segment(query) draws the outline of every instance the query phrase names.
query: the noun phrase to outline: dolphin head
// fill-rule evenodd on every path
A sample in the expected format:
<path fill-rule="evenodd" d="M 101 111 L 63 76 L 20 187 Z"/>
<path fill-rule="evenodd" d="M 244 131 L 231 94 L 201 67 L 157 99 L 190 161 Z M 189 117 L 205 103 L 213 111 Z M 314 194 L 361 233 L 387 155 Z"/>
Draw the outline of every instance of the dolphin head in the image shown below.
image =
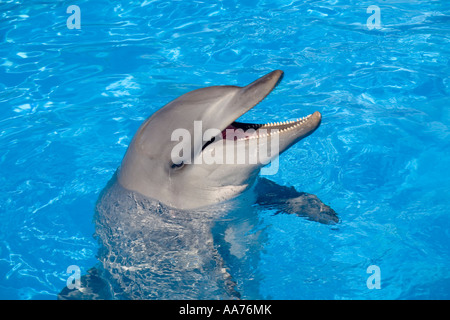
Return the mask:
<path fill-rule="evenodd" d="M 279 83 L 283 75 L 283 71 L 275 70 L 244 87 L 232 86 L 216 86 L 199 89 L 186 93 L 158 110 L 141 125 L 130 144 L 118 172 L 118 181 L 124 188 L 135 191 L 178 209 L 191 209 L 213 204 L 235 197 L 251 186 L 262 167 L 298 141 L 307 136 L 317 129 L 321 121 L 321 114 L 317 112 L 295 121 L 262 124 L 237 122 L 236 120 L 264 99 Z"/>

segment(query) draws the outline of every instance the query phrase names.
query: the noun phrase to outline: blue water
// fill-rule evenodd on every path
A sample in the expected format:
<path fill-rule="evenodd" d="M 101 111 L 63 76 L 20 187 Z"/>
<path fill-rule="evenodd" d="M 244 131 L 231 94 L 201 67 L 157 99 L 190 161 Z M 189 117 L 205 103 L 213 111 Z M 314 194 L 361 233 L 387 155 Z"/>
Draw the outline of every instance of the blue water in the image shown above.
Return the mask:
<path fill-rule="evenodd" d="M 150 1 L 117 1 L 95 0 L 62 1 L 2 0 L 0 9 L 0 299 L 54 299 L 66 282 L 68 265 L 78 265 L 83 274 L 96 263 L 97 244 L 93 237 L 93 209 L 99 193 L 117 168 L 134 133 L 145 118 L 169 101 L 190 90 L 211 85 L 244 85 L 275 69 L 285 70 L 285 76 L 278 88 L 264 101 L 244 117 L 250 121 L 282 121 L 304 116 L 318 109 L 323 115 L 322 125 L 315 133 L 282 155 L 278 174 L 269 178 L 280 184 L 294 186 L 298 190 L 315 194 L 339 214 L 341 222 L 334 226 L 324 225 L 294 216 L 261 212 L 260 223 L 267 233 L 257 272 L 259 279 L 259 294 L 265 299 L 450 299 L 450 173 L 450 1 L 394 1 L 326 0 L 322 1 Z M 73 3 L 81 8 L 81 29 L 68 29 L 66 8 Z M 381 28 L 367 29 L 368 5 L 380 6 Z M 369 289 L 367 268 L 373 264 L 380 268 L 380 289 Z"/>

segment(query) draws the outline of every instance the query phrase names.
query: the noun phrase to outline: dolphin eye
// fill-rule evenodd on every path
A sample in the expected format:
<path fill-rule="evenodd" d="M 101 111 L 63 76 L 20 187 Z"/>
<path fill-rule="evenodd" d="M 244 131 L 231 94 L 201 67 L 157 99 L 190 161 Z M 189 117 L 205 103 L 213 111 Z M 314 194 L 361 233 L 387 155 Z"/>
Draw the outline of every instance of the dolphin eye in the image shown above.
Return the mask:
<path fill-rule="evenodd" d="M 184 166 L 184 162 L 182 160 L 181 162 L 177 164 L 173 163 L 172 162 L 171 168 L 174 169 L 179 169 L 183 167 Z"/>

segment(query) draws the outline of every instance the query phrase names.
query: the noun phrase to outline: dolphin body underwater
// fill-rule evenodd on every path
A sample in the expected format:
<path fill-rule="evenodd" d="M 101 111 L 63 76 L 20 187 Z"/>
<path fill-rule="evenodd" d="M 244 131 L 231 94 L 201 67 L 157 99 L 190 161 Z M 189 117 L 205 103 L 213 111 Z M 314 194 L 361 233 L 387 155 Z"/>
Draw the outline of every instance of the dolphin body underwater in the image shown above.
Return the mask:
<path fill-rule="evenodd" d="M 120 166 L 98 198 L 94 219 L 96 227 L 95 237 L 99 240 L 98 265 L 81 278 L 81 286 L 78 290 L 65 288 L 58 294 L 58 299 L 220 299 L 259 298 L 255 284 L 254 266 L 261 244 L 261 231 L 251 231 L 257 224 L 257 206 L 275 208 L 279 213 L 296 214 L 321 223 L 337 223 L 338 218 L 335 212 L 313 195 L 297 191 L 292 187 L 280 186 L 269 180 L 258 176 L 263 163 L 231 164 L 206 163 L 197 160 L 205 153 L 220 149 L 227 132 L 239 129 L 251 132 L 236 140 L 249 152 L 251 141 L 277 134 L 279 154 L 317 129 L 321 121 L 321 114 L 317 112 L 296 121 L 271 124 L 254 124 L 235 121 L 265 98 L 281 80 L 284 72 L 276 70 L 243 87 L 231 86 L 216 86 L 198 89 L 187 93 L 169 103 L 149 117 L 140 127 L 131 142 Z M 194 136 L 194 121 L 201 121 L 203 131 L 214 129 L 220 134 L 205 142 L 189 144 L 182 156 L 178 153 L 175 162 L 172 152 L 179 142 L 171 136 L 176 129 L 183 128 Z M 232 261 L 233 271 L 228 267 L 226 261 Z M 270 154 L 269 161 L 278 155 Z"/>

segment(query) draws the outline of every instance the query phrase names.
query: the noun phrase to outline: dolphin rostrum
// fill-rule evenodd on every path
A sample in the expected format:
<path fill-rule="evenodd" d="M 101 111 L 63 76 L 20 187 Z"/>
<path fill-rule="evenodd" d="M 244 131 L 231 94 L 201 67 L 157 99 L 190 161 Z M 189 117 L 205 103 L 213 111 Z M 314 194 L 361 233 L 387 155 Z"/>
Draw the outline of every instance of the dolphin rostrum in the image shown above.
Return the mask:
<path fill-rule="evenodd" d="M 321 114 L 317 111 L 298 120 L 264 124 L 235 121 L 264 99 L 277 85 L 283 77 L 283 71 L 275 70 L 244 87 L 232 86 L 214 86 L 191 91 L 170 102 L 147 119 L 140 127 L 131 142 L 119 168 L 100 196 L 95 210 L 96 236 L 100 243 L 99 257 L 100 265 L 92 269 L 82 279 L 85 290 L 71 291 L 65 288 L 58 297 L 62 299 L 79 298 L 170 299 L 239 298 L 240 285 L 233 280 L 217 248 L 212 230 L 221 219 L 246 203 L 247 209 L 238 211 L 255 216 L 254 201 L 261 205 L 275 205 L 281 212 L 293 213 L 324 223 L 336 223 L 338 219 L 334 211 L 313 195 L 299 192 L 292 188 L 279 186 L 267 179 L 257 177 L 261 168 L 291 146 L 316 130 L 321 122 Z M 270 145 L 277 146 L 276 151 L 265 155 L 264 161 L 238 163 L 239 151 L 251 155 Z M 231 161 L 202 161 L 206 155 L 215 155 L 217 160 L 224 160 L 232 152 Z M 245 260 L 243 253 L 239 253 L 235 245 L 232 254 Z M 174 132 L 184 132 L 184 139 L 180 139 Z M 195 132 L 200 123 L 202 133 Z M 225 148 L 229 141 L 233 149 Z"/>

